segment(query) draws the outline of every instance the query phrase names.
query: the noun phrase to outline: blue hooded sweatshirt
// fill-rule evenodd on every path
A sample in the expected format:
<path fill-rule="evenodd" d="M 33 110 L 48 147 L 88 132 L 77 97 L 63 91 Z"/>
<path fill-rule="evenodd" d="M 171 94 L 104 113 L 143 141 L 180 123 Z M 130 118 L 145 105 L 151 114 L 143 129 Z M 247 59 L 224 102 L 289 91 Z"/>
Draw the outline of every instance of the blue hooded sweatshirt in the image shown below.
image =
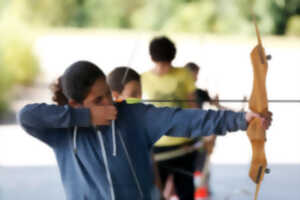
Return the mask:
<path fill-rule="evenodd" d="M 116 105 L 118 114 L 115 126 L 106 126 L 92 127 L 89 108 L 72 108 L 68 106 L 60 106 L 44 104 L 33 104 L 27 105 L 19 112 L 18 119 L 22 127 L 31 135 L 42 141 L 51 147 L 55 153 L 67 199 L 73 200 L 150 200 L 153 183 L 153 171 L 150 156 L 152 146 L 163 135 L 182 137 L 189 137 L 208 136 L 212 134 L 223 135 L 227 132 L 247 129 L 247 124 L 245 117 L 245 113 L 241 112 L 189 109 L 157 108 L 151 105 L 137 104 L 128 104 L 124 102 Z"/>

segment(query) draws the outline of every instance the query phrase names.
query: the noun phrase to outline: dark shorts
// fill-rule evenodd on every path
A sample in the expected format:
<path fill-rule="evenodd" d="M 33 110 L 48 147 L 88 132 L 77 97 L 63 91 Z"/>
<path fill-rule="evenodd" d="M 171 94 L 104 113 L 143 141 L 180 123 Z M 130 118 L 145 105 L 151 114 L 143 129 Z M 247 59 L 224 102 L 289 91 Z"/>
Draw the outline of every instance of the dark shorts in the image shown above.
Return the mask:
<path fill-rule="evenodd" d="M 157 164 L 162 183 L 164 186 L 169 175 L 174 175 L 174 180 L 175 188 L 180 200 L 194 200 L 194 185 L 193 174 L 196 169 L 201 169 L 203 165 L 205 153 L 201 153 L 198 151 L 194 151 L 194 152 L 186 154 L 182 156 L 174 158 L 167 160 L 157 162 Z M 154 147 L 154 153 L 166 151 L 171 148 L 171 149 L 175 149 L 172 147 Z M 175 147 L 176 149 L 181 147 Z"/>

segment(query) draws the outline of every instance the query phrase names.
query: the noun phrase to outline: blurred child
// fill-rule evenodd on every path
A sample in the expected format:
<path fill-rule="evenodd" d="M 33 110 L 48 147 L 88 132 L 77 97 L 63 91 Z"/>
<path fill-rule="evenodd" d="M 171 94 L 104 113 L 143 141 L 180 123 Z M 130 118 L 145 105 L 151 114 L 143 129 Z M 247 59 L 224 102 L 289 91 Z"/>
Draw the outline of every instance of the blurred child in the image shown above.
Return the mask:
<path fill-rule="evenodd" d="M 141 84 L 140 75 L 134 70 L 128 67 L 117 67 L 111 72 L 109 74 L 107 78 L 108 85 L 110 86 L 112 94 L 113 99 L 118 102 L 128 99 L 133 98 L 137 99 L 141 99 L 142 95 Z M 159 176 L 157 167 L 153 159 L 153 155 L 152 154 L 152 159 L 154 170 L 155 180 L 155 184 L 157 188 L 159 191 L 158 193 L 162 193 L 162 187 Z M 156 188 L 154 188 L 153 199 L 159 199 L 160 194 L 157 194 L 157 192 Z"/>
<path fill-rule="evenodd" d="M 153 65 L 152 69 L 142 74 L 142 80 L 143 96 L 150 99 L 171 100 L 167 102 L 158 102 L 152 103 L 158 107 L 164 107 L 166 106 L 176 108 L 196 108 L 197 106 L 196 102 L 192 101 L 171 101 L 176 99 L 191 100 L 195 100 L 195 85 L 190 72 L 186 68 L 174 66 L 173 61 L 176 55 L 177 49 L 174 43 L 167 36 L 160 36 L 152 39 L 149 45 L 149 52 Z M 192 178 L 183 173 L 177 171 L 183 171 L 193 174 L 194 171 L 198 153 L 197 149 L 192 147 L 197 146 L 200 138 L 184 138 L 164 136 L 155 143 L 154 149 L 155 159 L 157 162 L 161 180 L 164 187 L 174 185 L 177 194 L 181 200 L 192 200 L 194 197 L 194 183 Z M 165 198 L 169 198 L 174 195 L 174 190 L 170 188 L 171 194 L 164 193 Z M 170 184 L 170 180 L 174 180 L 174 184 Z"/>
<path fill-rule="evenodd" d="M 199 89 L 201 88 L 196 88 L 195 91 L 195 95 L 196 99 L 197 107 L 202 109 L 205 103 L 209 103 L 209 104 L 218 108 L 219 109 L 226 109 L 226 108 L 220 105 L 218 101 L 218 96 L 211 98 L 207 90 Z M 186 69 L 191 72 L 193 82 L 196 83 L 198 79 L 199 71 L 200 73 L 200 68 L 197 64 L 193 62 L 190 62 L 185 65 L 185 67 Z"/>
<path fill-rule="evenodd" d="M 209 179 L 210 175 L 209 169 L 205 169 L 208 167 L 209 157 L 212 153 L 213 151 L 216 139 L 216 136 L 210 136 L 208 137 L 204 137 L 203 140 L 204 144 L 204 148 L 200 150 L 197 160 L 196 165 L 196 171 L 200 171 L 203 175 L 205 180 L 205 186 L 208 191 L 212 191 L 211 190 L 209 183 Z M 214 100 L 210 97 L 208 92 L 199 88 L 196 88 L 195 93 L 196 100 L 198 107 L 198 108 L 203 109 L 205 103 L 215 106 L 219 109 L 220 107 L 217 101 L 214 101 L 218 98 L 215 98 Z M 196 63 L 190 62 L 185 65 L 186 70 L 187 69 L 191 72 L 193 81 L 196 83 L 199 74 L 200 68 Z M 204 175 L 203 172 L 207 172 Z"/>
<path fill-rule="evenodd" d="M 111 89 L 112 95 L 114 100 L 124 100 L 130 98 L 136 98 L 140 99 L 142 97 L 142 93 L 140 75 L 134 70 L 128 67 L 117 67 L 108 75 L 107 80 L 108 84 Z"/>

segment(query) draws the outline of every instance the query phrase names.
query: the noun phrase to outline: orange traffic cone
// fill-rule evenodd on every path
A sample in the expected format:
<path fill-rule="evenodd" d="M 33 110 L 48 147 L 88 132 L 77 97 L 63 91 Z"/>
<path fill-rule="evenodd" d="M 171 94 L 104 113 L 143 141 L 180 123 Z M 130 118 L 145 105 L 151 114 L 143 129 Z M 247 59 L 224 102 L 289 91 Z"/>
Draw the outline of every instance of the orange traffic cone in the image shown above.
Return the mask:
<path fill-rule="evenodd" d="M 197 200 L 208 200 L 209 197 L 208 192 L 206 187 L 199 187 L 201 188 L 197 188 L 195 192 L 194 199 Z"/>
<path fill-rule="evenodd" d="M 199 171 L 195 171 L 194 174 L 194 184 L 195 188 L 194 199 L 197 200 L 208 200 L 209 198 L 209 196 L 205 181 L 204 178 L 205 180 L 204 174 Z"/>

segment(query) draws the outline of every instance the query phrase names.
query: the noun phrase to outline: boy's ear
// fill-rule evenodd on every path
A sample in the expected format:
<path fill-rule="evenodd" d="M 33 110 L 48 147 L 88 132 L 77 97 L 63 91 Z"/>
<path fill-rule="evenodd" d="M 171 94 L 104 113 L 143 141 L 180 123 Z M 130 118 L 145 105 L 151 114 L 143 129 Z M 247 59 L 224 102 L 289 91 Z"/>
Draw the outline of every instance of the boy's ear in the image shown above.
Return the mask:
<path fill-rule="evenodd" d="M 82 105 L 76 102 L 75 100 L 71 99 L 69 101 L 69 105 L 74 108 L 78 108 L 82 106 Z"/>
<path fill-rule="evenodd" d="M 118 100 L 120 98 L 120 94 L 116 91 L 111 91 L 113 99 L 114 100 Z"/>

